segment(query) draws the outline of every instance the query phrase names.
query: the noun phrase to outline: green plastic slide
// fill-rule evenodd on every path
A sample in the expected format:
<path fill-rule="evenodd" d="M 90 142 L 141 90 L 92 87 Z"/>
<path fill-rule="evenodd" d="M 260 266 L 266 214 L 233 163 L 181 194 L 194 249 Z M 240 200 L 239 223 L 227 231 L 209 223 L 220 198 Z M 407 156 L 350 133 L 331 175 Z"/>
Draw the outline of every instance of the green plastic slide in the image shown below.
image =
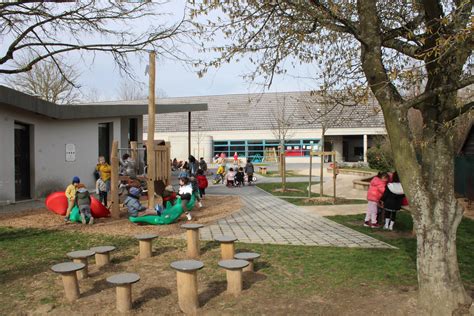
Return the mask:
<path fill-rule="evenodd" d="M 71 222 L 83 223 L 82 222 L 82 220 L 80 214 L 79 208 L 76 204 L 71 211 L 69 218 Z M 86 217 L 86 222 L 88 223 L 90 219 L 89 217 Z"/>
<path fill-rule="evenodd" d="M 129 217 L 129 220 L 133 223 L 143 223 L 153 225 L 167 225 L 172 223 L 176 221 L 181 215 L 184 211 L 181 204 L 181 197 L 178 196 L 175 202 L 175 205 L 172 206 L 170 202 L 168 201 L 164 210 L 160 216 L 149 215 L 145 216 L 137 217 Z M 194 194 L 193 194 L 190 200 L 186 205 L 188 210 L 192 210 L 195 204 L 196 198 Z"/>

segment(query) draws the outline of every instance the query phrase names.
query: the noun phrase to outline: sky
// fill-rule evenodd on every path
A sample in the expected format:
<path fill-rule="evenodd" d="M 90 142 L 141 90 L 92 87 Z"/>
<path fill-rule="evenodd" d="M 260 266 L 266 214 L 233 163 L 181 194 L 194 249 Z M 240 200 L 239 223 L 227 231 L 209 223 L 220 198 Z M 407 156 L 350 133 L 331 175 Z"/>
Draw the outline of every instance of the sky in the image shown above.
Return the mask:
<path fill-rule="evenodd" d="M 316 68 L 311 65 L 301 65 L 296 68 L 288 69 L 287 75 L 276 75 L 270 88 L 266 90 L 259 84 L 262 80 L 255 82 L 248 82 L 242 76 L 252 70 L 254 66 L 245 58 L 241 58 L 239 62 L 232 61 L 228 64 L 224 64 L 218 69 L 212 69 L 201 79 L 196 73 L 197 69 L 192 69 L 183 63 L 158 56 L 156 63 L 156 85 L 158 97 L 163 92 L 168 97 L 195 96 L 246 93 L 260 93 L 266 91 L 278 92 L 316 89 L 317 85 L 313 80 L 303 80 L 296 77 L 315 77 L 314 72 Z M 75 52 L 60 56 L 65 63 L 73 66 L 80 74 L 78 84 L 83 95 L 81 101 L 103 101 L 120 99 L 119 86 L 125 82 L 134 82 L 120 71 L 110 54 L 101 53 L 83 52 Z M 141 19 L 136 22 L 129 22 L 129 27 L 139 32 L 149 27 L 151 23 L 173 22 L 179 20 L 183 13 L 186 0 L 154 0 L 152 5 L 161 13 L 171 13 L 162 17 L 162 21 Z M 130 53 L 129 58 L 136 80 L 142 83 L 143 90 L 147 92 L 148 77 L 144 74 L 148 59 L 146 55 L 140 56 L 136 53 Z M 86 34 L 83 40 L 97 43 L 99 38 Z M 9 44 L 5 37 L 3 37 L 5 43 L 0 43 L 0 54 L 4 51 Z M 196 54 L 195 49 L 188 47 L 183 49 L 190 55 Z M 60 35 L 63 41 L 70 35 L 66 33 Z M 157 2 L 168 2 L 159 6 Z M 69 6 L 72 4 L 59 4 Z"/>
<path fill-rule="evenodd" d="M 224 65 L 220 68 L 211 70 L 202 78 L 198 77 L 195 71 L 179 62 L 158 57 L 156 64 L 156 89 L 162 91 L 169 97 L 212 95 L 263 92 L 263 87 L 256 82 L 250 83 L 241 77 L 253 67 L 248 61 L 233 62 Z M 86 63 L 82 65 L 82 60 L 74 63 L 81 66 L 81 88 L 86 92 L 96 90 L 101 101 L 119 99 L 118 89 L 122 81 L 131 79 L 122 76 L 110 56 L 105 54 L 96 54 L 92 63 L 92 58 L 86 58 Z M 296 79 L 295 77 L 301 77 L 310 76 L 314 68 L 306 64 L 295 69 L 288 69 L 289 73 L 285 75 L 277 75 L 271 88 L 265 91 L 279 92 L 315 89 L 316 83 L 311 80 Z M 142 82 L 145 89 L 148 82 L 148 77 L 144 75 L 147 61 L 130 54 L 130 58 L 137 80 Z M 162 8 L 178 17 L 183 11 L 183 0 L 174 0 Z"/>

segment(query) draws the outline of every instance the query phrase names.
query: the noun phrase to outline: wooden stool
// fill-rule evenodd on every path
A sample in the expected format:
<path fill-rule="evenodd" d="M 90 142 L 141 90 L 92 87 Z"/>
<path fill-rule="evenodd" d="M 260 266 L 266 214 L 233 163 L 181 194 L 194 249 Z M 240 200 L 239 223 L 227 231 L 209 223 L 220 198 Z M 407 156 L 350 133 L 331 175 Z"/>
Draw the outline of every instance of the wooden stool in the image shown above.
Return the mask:
<path fill-rule="evenodd" d="M 177 284 L 178 298 L 180 309 L 186 314 L 195 315 L 199 306 L 198 297 L 197 270 L 202 269 L 204 265 L 201 261 L 193 260 L 182 260 L 171 263 L 171 267 L 177 271 Z"/>
<path fill-rule="evenodd" d="M 227 286 L 227 292 L 236 296 L 240 294 L 242 290 L 243 281 L 242 280 L 242 269 L 248 266 L 250 263 L 244 260 L 230 259 L 232 260 L 225 260 L 219 261 L 218 265 L 226 270 Z"/>
<path fill-rule="evenodd" d="M 109 283 L 116 285 L 116 307 L 118 311 L 122 312 L 126 312 L 132 309 L 132 299 L 131 286 L 140 280 L 140 275 L 133 273 L 121 273 L 123 274 L 118 274 L 111 276 L 106 279 Z"/>
<path fill-rule="evenodd" d="M 117 248 L 113 246 L 100 246 L 98 247 L 94 247 L 90 249 L 91 251 L 95 252 L 95 256 L 96 264 L 99 268 L 100 267 L 104 266 L 110 263 L 110 252 L 115 250 Z"/>
<path fill-rule="evenodd" d="M 185 224 L 180 226 L 185 229 L 186 229 L 187 243 L 187 256 L 190 258 L 198 258 L 200 255 L 200 248 L 199 229 L 205 226 L 201 224 Z"/>
<path fill-rule="evenodd" d="M 229 260 L 234 258 L 235 251 L 235 247 L 234 242 L 238 239 L 236 238 L 237 237 L 221 235 L 223 236 L 219 236 L 215 237 L 215 241 L 216 241 L 220 242 L 221 248 L 221 259 L 224 260 Z"/>
<path fill-rule="evenodd" d="M 76 271 L 83 269 L 86 266 L 82 263 L 66 262 L 64 263 L 57 264 L 51 267 L 51 270 L 56 273 L 60 273 L 62 277 L 65 293 L 66 298 L 71 302 L 77 300 L 80 296 L 80 294 Z"/>
<path fill-rule="evenodd" d="M 76 263 L 82 263 L 85 265 L 83 269 L 77 271 L 77 276 L 79 280 L 80 280 L 84 279 L 88 277 L 88 258 L 94 255 L 96 253 L 90 250 L 78 250 L 80 251 L 75 251 L 67 253 L 67 256 L 71 259 Z"/>
<path fill-rule="evenodd" d="M 247 271 L 254 272 L 254 260 L 260 257 L 260 254 L 251 252 L 241 252 L 243 253 L 238 253 L 233 257 L 236 259 L 248 261 L 249 265 L 242 270 L 245 272 Z"/>
<path fill-rule="evenodd" d="M 139 241 L 140 259 L 144 259 L 152 257 L 152 240 L 158 237 L 158 235 L 154 234 L 141 234 L 135 236 Z"/>

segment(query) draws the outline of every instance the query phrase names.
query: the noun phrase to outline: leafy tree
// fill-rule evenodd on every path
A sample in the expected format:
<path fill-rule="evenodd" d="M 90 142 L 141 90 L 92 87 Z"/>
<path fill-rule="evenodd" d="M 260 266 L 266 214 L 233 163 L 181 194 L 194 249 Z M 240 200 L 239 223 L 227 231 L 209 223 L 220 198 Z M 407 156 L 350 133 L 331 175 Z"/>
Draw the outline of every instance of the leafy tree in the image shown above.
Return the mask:
<path fill-rule="evenodd" d="M 464 211 L 454 195 L 453 164 L 456 145 L 457 121 L 472 113 L 473 101 L 457 102 L 457 90 L 474 83 L 472 69 L 474 40 L 472 18 L 473 2 L 469 0 L 418 0 L 414 1 L 350 0 L 260 1 L 256 0 L 238 1 L 190 1 L 193 6 L 190 15 L 197 18 L 196 27 L 208 38 L 224 38 L 223 44 L 203 49 L 217 54 L 199 73 L 204 74 L 208 67 L 218 67 L 224 63 L 247 56 L 256 66 L 248 75 L 251 80 L 263 76 L 269 86 L 275 74 L 284 72 L 289 63 L 330 63 L 334 69 L 338 69 L 337 77 L 340 87 L 367 86 L 367 101 L 371 93 L 381 106 L 394 157 L 394 163 L 406 193 L 412 204 L 414 223 L 417 236 L 417 264 L 420 306 L 425 313 L 444 315 L 465 311 L 471 304 L 460 277 L 456 248 L 456 232 Z M 411 109 L 419 111 L 422 121 L 421 135 L 416 138 L 407 115 Z M 421 83 L 422 89 L 413 97 L 406 93 L 415 81 Z"/>
<path fill-rule="evenodd" d="M 375 145 L 367 150 L 367 161 L 370 168 L 378 170 L 383 172 L 394 171 L 393 157 L 390 143 L 388 139 L 384 138 L 380 140 L 375 140 Z"/>

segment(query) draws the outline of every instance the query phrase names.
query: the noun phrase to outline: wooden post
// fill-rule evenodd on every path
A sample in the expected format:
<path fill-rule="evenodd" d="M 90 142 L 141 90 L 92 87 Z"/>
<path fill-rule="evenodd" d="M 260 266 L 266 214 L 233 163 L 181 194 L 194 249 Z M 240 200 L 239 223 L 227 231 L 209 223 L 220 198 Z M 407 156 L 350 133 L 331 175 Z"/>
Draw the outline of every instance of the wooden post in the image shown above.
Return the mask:
<path fill-rule="evenodd" d="M 188 112 L 188 158 L 191 154 L 191 112 Z"/>
<path fill-rule="evenodd" d="M 150 52 L 149 57 L 149 85 L 148 108 L 148 120 L 147 143 L 147 178 L 148 200 L 148 208 L 153 210 L 154 206 L 154 199 L 155 163 L 154 143 L 155 121 L 155 115 L 156 111 L 155 98 L 155 52 Z"/>
<path fill-rule="evenodd" d="M 334 204 L 336 204 L 336 179 L 338 170 L 337 169 L 337 162 L 335 160 L 335 155 L 333 155 L 333 194 Z"/>
<path fill-rule="evenodd" d="M 198 307 L 199 307 L 198 294 L 197 271 L 196 270 L 192 271 L 177 271 L 177 278 L 178 300 L 180 308 L 185 314 L 192 315 L 196 315 Z"/>
<path fill-rule="evenodd" d="M 242 276 L 242 269 L 237 269 L 239 270 L 228 270 L 226 271 L 227 277 L 227 291 L 229 294 L 238 295 L 242 292 L 242 287 L 243 283 Z"/>
<path fill-rule="evenodd" d="M 187 256 L 190 258 L 198 258 L 200 254 L 200 245 L 199 234 L 199 230 L 195 229 L 188 229 L 186 233 L 187 237 Z"/>
<path fill-rule="evenodd" d="M 88 278 L 88 259 L 87 257 L 85 258 L 75 258 L 74 257 L 73 262 L 77 263 L 81 263 L 84 264 L 84 268 L 80 270 L 77 271 L 77 276 L 78 280 L 82 280 L 83 279 Z"/>
<path fill-rule="evenodd" d="M 131 284 L 124 284 L 120 285 L 117 285 L 116 290 L 116 306 L 118 311 L 121 312 L 126 312 L 131 310 L 132 308 Z"/>
<path fill-rule="evenodd" d="M 310 155 L 310 162 L 309 175 L 309 179 L 308 194 L 308 198 L 311 198 L 311 193 L 312 177 L 312 161 L 313 153 L 312 155 L 312 150 L 311 148 Z"/>
<path fill-rule="evenodd" d="M 119 196 L 118 192 L 119 180 L 119 169 L 118 146 L 118 141 L 113 141 L 112 147 L 111 160 L 111 204 L 112 202 L 111 213 L 112 217 L 116 219 L 120 217 L 120 213 Z"/>
<path fill-rule="evenodd" d="M 235 253 L 235 249 L 234 242 L 228 242 L 230 243 L 224 242 L 222 243 L 221 244 L 221 256 L 222 260 L 229 260 L 234 258 Z"/>
<path fill-rule="evenodd" d="M 131 150 L 131 158 L 135 161 L 137 166 L 138 166 L 138 159 L 139 161 L 138 152 L 138 143 L 136 141 L 132 141 L 130 142 Z"/>
<path fill-rule="evenodd" d="M 323 191 L 323 175 L 324 163 L 324 159 L 325 155 L 324 154 L 325 150 L 324 137 L 325 132 L 325 128 L 324 125 L 322 130 L 321 145 L 322 143 L 321 150 L 321 156 L 320 165 L 321 163 L 320 170 L 320 197 L 322 198 L 324 194 Z"/>
<path fill-rule="evenodd" d="M 68 301 L 72 302 L 76 300 L 80 297 L 80 294 L 76 271 L 72 271 L 67 273 L 62 274 L 62 279 L 65 291 L 65 295 L 68 300 Z"/>
<path fill-rule="evenodd" d="M 282 173 L 283 191 L 286 191 L 286 160 L 284 147 L 283 147 L 281 155 L 282 167 Z"/>
<path fill-rule="evenodd" d="M 139 253 L 140 259 L 142 259 L 151 258 L 153 254 L 152 249 L 152 239 L 147 239 L 145 240 L 139 240 Z"/>

